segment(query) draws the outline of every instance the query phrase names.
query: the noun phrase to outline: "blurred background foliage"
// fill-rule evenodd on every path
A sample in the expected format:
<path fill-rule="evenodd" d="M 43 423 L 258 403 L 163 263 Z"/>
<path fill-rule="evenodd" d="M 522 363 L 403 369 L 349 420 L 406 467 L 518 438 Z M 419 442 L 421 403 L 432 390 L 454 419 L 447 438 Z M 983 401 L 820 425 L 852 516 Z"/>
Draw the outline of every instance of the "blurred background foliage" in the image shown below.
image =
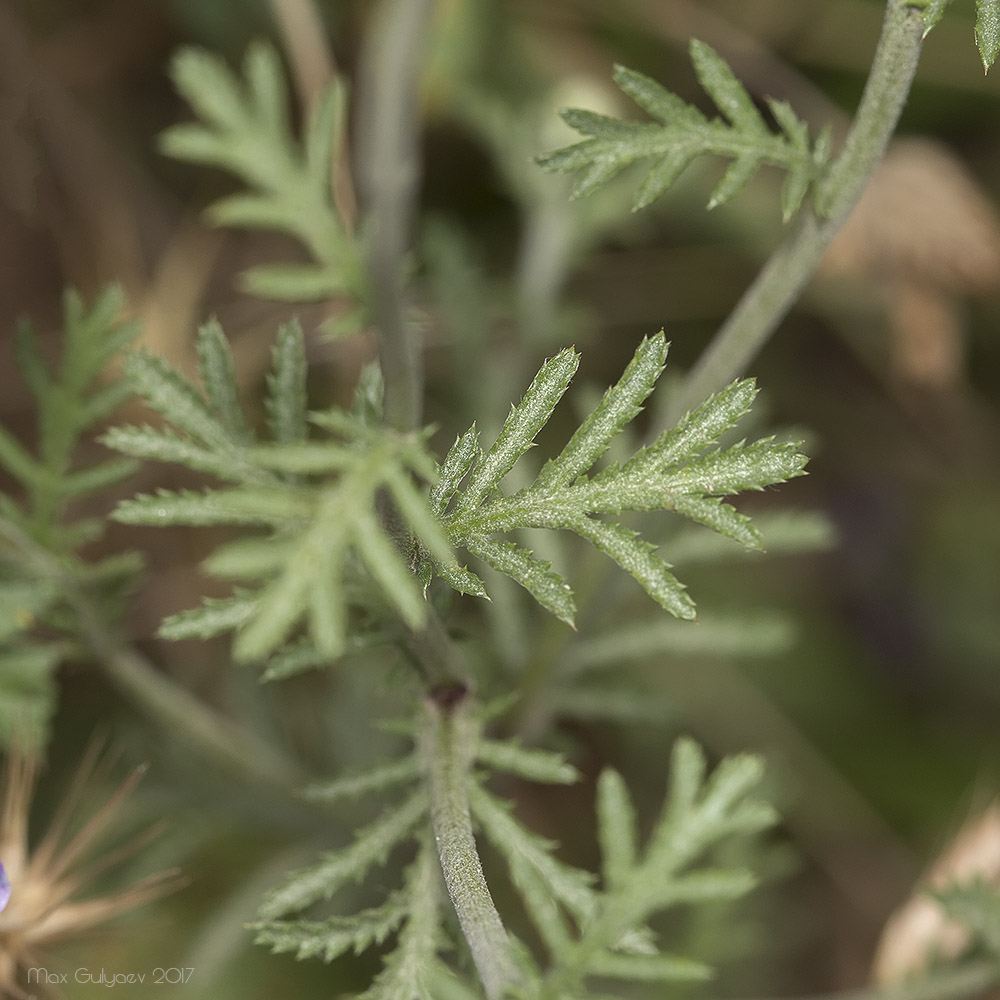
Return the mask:
<path fill-rule="evenodd" d="M 811 476 L 742 505 L 767 521 L 794 507 L 824 515 L 803 526 L 810 551 L 713 559 L 679 530 L 663 553 L 681 568 L 708 625 L 715 613 L 741 616 L 706 643 L 659 626 L 645 597 L 570 544 L 539 554 L 571 565 L 583 612 L 575 635 L 495 579 L 491 607 L 466 598 L 448 613 L 488 692 L 526 691 L 509 727 L 566 751 L 589 777 L 582 788 L 506 788 L 531 826 L 562 842 L 568 859 L 593 863 L 592 779 L 606 762 L 620 769 L 652 811 L 674 733 L 690 731 L 715 755 L 748 748 L 766 754 L 785 828 L 758 848 L 767 883 L 734 913 L 705 910 L 675 931 L 680 942 L 724 969 L 708 995 L 749 996 L 826 991 L 869 983 L 878 938 L 921 874 L 995 795 L 1000 774 L 1000 406 L 1000 215 L 1000 78 L 983 76 L 972 38 L 972 2 L 957 0 L 929 39 L 898 141 L 809 291 L 752 368 L 763 388 L 759 419 L 806 437 Z M 716 47 L 755 95 L 787 99 L 815 130 L 830 121 L 839 138 L 859 96 L 884 10 L 880 0 L 545 0 L 440 0 L 429 37 L 423 98 L 423 176 L 413 295 L 427 362 L 426 420 L 436 423 L 439 455 L 472 419 L 493 431 L 544 357 L 571 342 L 584 354 L 576 389 L 583 401 L 616 378 L 641 337 L 665 327 L 673 366 L 647 418 L 668 406 L 669 376 L 691 365 L 781 235 L 777 177 L 765 170 L 738 199 L 710 215 L 703 208 L 723 166 L 701 160 L 651 209 L 628 215 L 635 179 L 626 177 L 584 202 L 567 201 L 568 179 L 541 174 L 531 158 L 571 139 L 554 112 L 565 105 L 632 114 L 610 80 L 612 63 L 624 62 L 705 108 L 685 51 L 692 35 Z M 247 399 L 256 400 L 276 328 L 292 311 L 238 292 L 235 276 L 259 260 L 294 259 L 299 249 L 276 235 L 209 230 L 199 209 L 231 188 L 230 178 L 161 157 L 156 135 L 189 115 L 164 72 L 178 45 L 200 44 L 236 63 L 252 38 L 273 38 L 285 54 L 300 98 L 334 66 L 351 79 L 377 5 L 358 0 L 0 0 L 0 421 L 27 440 L 34 416 L 11 363 L 8 331 L 27 313 L 54 350 L 62 288 L 72 285 L 89 299 L 109 282 L 120 282 L 146 347 L 189 367 L 194 326 L 216 314 L 233 342 Z M 41 830 L 93 729 L 102 729 L 128 762 L 149 758 L 153 766 L 131 806 L 130 826 L 165 816 L 169 829 L 142 857 L 143 870 L 180 864 L 191 884 L 113 929 L 58 953 L 58 968 L 127 972 L 192 966 L 191 981 L 168 989 L 188 998 L 325 997 L 364 988 L 376 966 L 371 956 L 326 967 L 252 949 L 243 928 L 263 891 L 319 847 L 342 844 L 367 814 L 347 806 L 331 816 L 212 770 L 147 724 L 83 662 L 62 668 L 55 734 L 34 807 Z M 103 549 L 143 548 L 150 572 L 131 602 L 128 635 L 169 677 L 291 750 L 313 775 L 361 766 L 385 756 L 398 741 L 373 721 L 404 713 L 415 691 L 397 654 L 378 649 L 351 656 L 331 671 L 261 688 L 253 672 L 231 669 L 224 645 L 158 642 L 155 627 L 211 587 L 197 568 L 218 537 L 112 527 Z M 338 312 L 334 302 L 297 309 L 309 337 L 315 403 L 349 400 L 361 367 L 375 355 L 371 335 L 333 342 L 320 331 Z M 177 473 L 149 467 L 133 488 L 183 484 Z M 303 10 L 322 21 L 327 38 L 295 26 Z M 120 986 L 116 997 L 167 995 L 144 986 Z M 72 997 L 104 996 L 101 986 L 75 986 Z"/>

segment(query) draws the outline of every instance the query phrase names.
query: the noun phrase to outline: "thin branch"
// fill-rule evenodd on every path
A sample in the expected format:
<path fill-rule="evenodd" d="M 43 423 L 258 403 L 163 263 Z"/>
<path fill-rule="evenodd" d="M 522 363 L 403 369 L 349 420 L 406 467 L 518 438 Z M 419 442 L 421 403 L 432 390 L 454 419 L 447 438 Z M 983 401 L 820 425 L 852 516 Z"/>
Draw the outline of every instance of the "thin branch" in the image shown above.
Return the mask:
<path fill-rule="evenodd" d="M 54 580 L 76 615 L 80 634 L 96 664 L 135 705 L 176 739 L 187 744 L 234 773 L 246 775 L 249 779 L 290 791 L 301 784 L 304 776 L 294 764 L 251 732 L 214 711 L 155 669 L 153 665 L 121 640 L 105 619 L 97 603 L 91 599 L 59 558 L 39 545 L 8 521 L 0 518 L 0 534 L 18 554 L 23 563 L 33 566 L 40 576 Z"/>
<path fill-rule="evenodd" d="M 800 214 L 789 237 L 776 250 L 688 376 L 672 403 L 672 415 L 675 419 L 745 370 L 789 311 L 818 266 L 826 250 L 852 210 L 890 140 L 912 84 L 922 46 L 923 22 L 919 11 L 904 0 L 889 0 L 882 32 L 862 100 L 844 146 L 819 189 L 817 199 L 822 220 L 806 207 Z"/>
<path fill-rule="evenodd" d="M 362 65 L 358 118 L 358 183 L 364 198 L 370 238 L 368 267 L 379 354 L 384 381 L 384 411 L 387 424 L 398 430 L 410 430 L 419 425 L 422 399 L 422 362 L 415 328 L 409 319 L 405 296 L 405 256 L 409 249 L 420 170 L 418 134 L 419 110 L 419 82 L 424 39 L 434 6 L 433 0 L 386 0 L 380 9 Z"/>
<path fill-rule="evenodd" d="M 424 740 L 430 783 L 432 823 L 445 883 L 488 999 L 497 1000 L 521 979 L 509 938 L 489 892 L 473 835 L 467 789 L 478 730 L 468 689 L 457 686 L 435 690 L 425 701 L 427 724 Z"/>

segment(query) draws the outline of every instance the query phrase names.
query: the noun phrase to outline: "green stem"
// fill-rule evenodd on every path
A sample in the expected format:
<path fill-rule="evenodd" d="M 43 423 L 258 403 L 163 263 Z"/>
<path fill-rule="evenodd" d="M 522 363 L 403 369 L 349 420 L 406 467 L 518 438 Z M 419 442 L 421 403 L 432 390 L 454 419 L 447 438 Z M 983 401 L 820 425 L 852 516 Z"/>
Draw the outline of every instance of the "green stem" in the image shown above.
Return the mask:
<path fill-rule="evenodd" d="M 419 112 L 419 81 L 424 38 L 435 0 L 387 0 L 382 8 L 363 67 L 358 132 L 360 138 L 358 181 L 366 203 L 369 238 L 368 266 L 372 306 L 384 385 L 384 409 L 386 424 L 398 430 L 410 430 L 419 425 L 422 405 L 422 363 L 415 328 L 410 320 L 405 295 L 405 256 L 409 249 L 420 168 L 418 134 Z"/>
<path fill-rule="evenodd" d="M 919 11 L 906 0 L 889 0 L 880 39 L 862 100 L 842 150 L 818 189 L 817 203 L 820 219 L 808 207 L 802 210 L 792 232 L 771 257 L 687 377 L 671 408 L 674 420 L 745 371 L 792 306 L 818 266 L 826 250 L 852 210 L 888 144 L 912 84 L 922 46 L 923 22 Z"/>
<path fill-rule="evenodd" d="M 10 521 L 0 518 L 0 534 L 18 555 L 22 564 L 31 567 L 38 576 L 54 580 L 76 616 L 80 635 L 97 665 L 127 697 L 174 738 L 226 767 L 229 771 L 247 776 L 253 782 L 263 782 L 289 792 L 302 783 L 303 776 L 295 766 L 262 740 L 232 721 L 218 714 L 156 670 L 154 666 L 120 640 L 105 619 L 97 603 L 89 597 L 64 560 L 38 543 Z"/>
<path fill-rule="evenodd" d="M 473 713 L 472 699 L 465 688 L 453 687 L 439 690 L 425 700 L 428 723 L 425 740 L 430 786 L 432 824 L 445 883 L 488 999 L 497 1000 L 521 978 L 507 933 L 489 892 L 473 834 L 467 789 L 478 733 L 478 724 Z"/>
<path fill-rule="evenodd" d="M 262 783 L 289 792 L 300 786 L 305 777 L 295 766 L 254 734 L 214 711 L 155 669 L 153 665 L 129 647 L 117 641 L 89 601 L 81 596 L 71 597 L 84 635 L 99 666 L 114 684 L 173 739 L 190 747 L 234 773 L 244 775 L 255 784 Z"/>

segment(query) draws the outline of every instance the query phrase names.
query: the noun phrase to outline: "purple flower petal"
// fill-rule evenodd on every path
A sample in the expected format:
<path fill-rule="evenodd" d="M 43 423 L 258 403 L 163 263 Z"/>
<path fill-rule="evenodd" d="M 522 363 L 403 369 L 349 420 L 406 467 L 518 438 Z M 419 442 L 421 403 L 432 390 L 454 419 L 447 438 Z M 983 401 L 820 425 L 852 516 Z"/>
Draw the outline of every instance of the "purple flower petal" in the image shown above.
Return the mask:
<path fill-rule="evenodd" d="M 2 863 L 0 863 L 0 913 L 5 909 L 9 901 L 11 894 L 11 886 Z"/>

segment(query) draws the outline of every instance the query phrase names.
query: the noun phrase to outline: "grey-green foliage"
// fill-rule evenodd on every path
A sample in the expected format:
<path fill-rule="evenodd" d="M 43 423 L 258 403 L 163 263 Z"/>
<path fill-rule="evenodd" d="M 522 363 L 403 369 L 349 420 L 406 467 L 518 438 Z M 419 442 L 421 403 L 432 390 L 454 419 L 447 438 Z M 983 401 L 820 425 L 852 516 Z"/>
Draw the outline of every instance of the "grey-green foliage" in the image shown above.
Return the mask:
<path fill-rule="evenodd" d="M 288 233 L 303 244 L 314 262 L 257 265 L 243 275 L 244 288 L 261 297 L 297 302 L 344 298 L 355 308 L 340 324 L 339 332 L 353 332 L 363 320 L 366 289 L 362 246 L 350 233 L 334 206 L 331 191 L 331 163 L 336 162 L 346 109 L 346 93 L 341 82 L 331 84 L 308 115 L 301 144 L 293 137 L 289 120 L 287 87 L 277 54 L 269 45 L 256 43 L 247 50 L 241 80 L 218 56 L 196 49 L 184 49 L 173 59 L 172 74 L 176 87 L 197 112 L 201 122 L 173 126 L 162 135 L 162 147 L 170 156 L 222 168 L 236 175 L 250 189 L 218 200 L 207 212 L 216 225 L 267 229 Z"/>
<path fill-rule="evenodd" d="M 280 677 L 331 660 L 346 650 L 349 639 L 349 608 L 380 600 L 413 629 L 422 626 L 427 608 L 415 577 L 376 511 L 376 498 L 383 492 L 391 499 L 403 527 L 448 565 L 451 547 L 413 478 L 433 479 L 436 470 L 421 435 L 401 435 L 371 422 L 369 396 L 362 390 L 356 411 L 307 412 L 304 343 L 297 323 L 280 329 L 265 400 L 268 440 L 260 440 L 241 407 L 231 351 L 219 324 L 210 321 L 198 334 L 199 375 L 204 392 L 160 359 L 144 351 L 128 356 L 125 372 L 134 391 L 173 426 L 130 426 L 113 428 L 102 438 L 107 445 L 132 456 L 180 464 L 232 484 L 195 491 L 160 491 L 123 502 L 112 516 L 128 524 L 256 527 L 265 533 L 235 539 L 218 547 L 204 565 L 209 574 L 242 584 L 231 598 L 204 601 L 201 607 L 168 618 L 160 629 L 164 638 L 204 638 L 235 630 L 234 655 L 240 660 L 264 660 L 285 646 L 271 662 L 268 675 Z M 306 633 L 298 643 L 285 643 L 303 622 Z M 314 428 L 325 432 L 321 440 L 310 436 Z"/>
<path fill-rule="evenodd" d="M 647 923 L 656 914 L 685 904 L 737 898 L 753 888 L 754 878 L 746 870 L 714 867 L 704 858 L 719 842 L 757 832 L 774 822 L 774 812 L 753 794 L 761 776 L 760 760 L 746 755 L 726 760 L 707 778 L 705 757 L 691 740 L 679 740 L 672 754 L 667 802 L 644 845 L 639 845 L 634 809 L 621 776 L 609 769 L 598 785 L 598 832 L 603 858 L 601 878 L 557 858 L 556 845 L 528 829 L 513 816 L 510 805 L 485 787 L 490 773 L 512 774 L 529 781 L 566 785 L 579 777 L 558 755 L 486 737 L 478 726 L 470 734 L 472 745 L 463 748 L 475 765 L 467 773 L 465 792 L 473 821 L 503 861 L 546 950 L 540 961 L 518 946 L 524 981 L 516 995 L 534 1000 L 584 999 L 592 978 L 664 982 L 706 979 L 712 970 L 696 960 L 661 952 Z M 398 943 L 385 957 L 385 971 L 364 995 L 369 1000 L 437 1000 L 433 985 L 444 972 L 439 953 L 450 944 L 443 928 L 447 909 L 428 832 L 430 807 L 425 788 L 435 763 L 419 748 L 411 755 L 365 772 L 310 787 L 305 795 L 327 805 L 399 787 L 410 789 L 375 822 L 358 830 L 350 845 L 323 856 L 316 865 L 294 872 L 263 900 L 254 929 L 257 942 L 301 958 L 318 957 L 326 961 L 381 944 L 395 934 Z M 379 904 L 354 915 L 311 915 L 309 910 L 333 898 L 345 885 L 362 879 L 408 843 L 415 844 L 416 858 L 405 870 L 402 885 Z M 450 980 L 457 995 L 481 996 L 474 982 L 462 994 L 459 980 Z"/>
<path fill-rule="evenodd" d="M 1000 54 L 1000 0 L 976 0 L 976 14 L 975 37 L 985 71 L 990 69 Z M 937 24 L 952 0 L 911 0 L 911 6 L 921 9 L 925 28 L 925 36 Z"/>
<path fill-rule="evenodd" d="M 625 121 L 577 108 L 560 112 L 565 122 L 588 139 L 542 156 L 538 162 L 549 171 L 580 173 L 573 190 L 575 198 L 591 193 L 634 162 L 652 159 L 652 164 L 635 197 L 633 209 L 645 207 L 665 193 L 694 159 L 707 153 L 733 160 L 709 199 L 709 209 L 722 204 L 739 192 L 764 163 L 788 171 L 781 197 L 783 216 L 787 222 L 798 210 L 812 182 L 820 175 L 828 155 L 829 137 L 825 131 L 811 144 L 806 126 L 785 101 L 768 100 L 767 105 L 781 132 L 773 132 L 739 80 L 716 52 L 702 42 L 692 41 L 689 53 L 700 83 L 724 117 L 708 119 L 702 112 L 641 73 L 617 65 L 613 75 L 618 84 L 656 123 Z"/>
<path fill-rule="evenodd" d="M 747 412 L 757 391 L 752 380 L 735 381 L 624 462 L 588 474 L 623 427 L 637 415 L 663 368 L 668 347 L 662 332 L 642 342 L 618 383 L 607 391 L 558 456 L 546 463 L 533 483 L 509 497 L 499 491 L 500 482 L 531 445 L 566 390 L 580 357 L 568 348 L 546 362 L 519 403 L 513 407 L 497 439 L 485 453 L 480 451 L 475 425 L 460 436 L 444 460 L 437 483 L 430 489 L 430 510 L 443 521 L 451 541 L 524 586 L 546 609 L 571 624 L 577 611 L 569 585 L 549 565 L 512 541 L 498 541 L 492 536 L 526 528 L 564 529 L 583 537 L 632 575 L 655 601 L 679 618 L 694 619 L 694 603 L 652 545 L 618 522 L 602 517 L 629 511 L 671 510 L 750 547 L 760 547 L 760 536 L 747 517 L 721 501 L 721 497 L 774 484 L 802 474 L 806 459 L 794 445 L 765 438 L 750 444 L 740 442 L 722 451 L 715 447 L 720 436 L 734 426 Z M 437 565 L 431 555 L 424 562 L 425 579 L 432 570 L 461 592 L 485 595 L 484 583 L 469 569 Z"/>
<path fill-rule="evenodd" d="M 63 329 L 58 363 L 50 365 L 31 325 L 23 321 L 16 330 L 14 345 L 17 365 L 30 391 L 38 414 L 36 447 L 33 451 L 0 426 L 0 465 L 23 491 L 22 499 L 0 496 L 0 744 L 44 745 L 56 695 L 52 671 L 75 646 L 78 632 L 72 597 L 83 587 L 112 613 L 122 589 L 139 567 L 139 559 L 131 553 L 88 562 L 77 555 L 79 548 L 98 539 L 104 530 L 102 518 L 67 518 L 68 507 L 112 486 L 134 473 L 135 462 L 115 457 L 80 459 L 87 433 L 111 414 L 128 396 L 128 390 L 109 374 L 109 367 L 137 333 L 135 325 L 119 321 L 124 299 L 118 289 L 109 289 L 88 306 L 75 292 L 67 292 L 63 305 Z"/>

